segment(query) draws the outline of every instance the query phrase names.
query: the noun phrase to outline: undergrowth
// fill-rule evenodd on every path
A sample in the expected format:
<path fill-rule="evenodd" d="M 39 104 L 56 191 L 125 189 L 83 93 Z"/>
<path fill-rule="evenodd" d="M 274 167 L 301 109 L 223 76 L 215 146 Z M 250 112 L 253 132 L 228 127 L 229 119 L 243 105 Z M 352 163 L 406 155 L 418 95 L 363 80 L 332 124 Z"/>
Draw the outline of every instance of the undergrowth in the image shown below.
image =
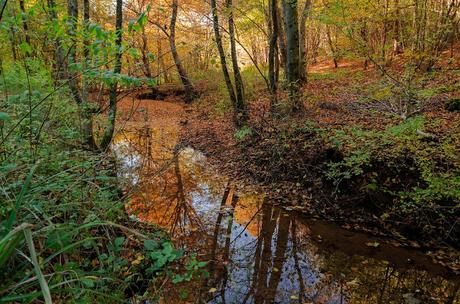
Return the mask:
<path fill-rule="evenodd" d="M 0 202 L 0 303 L 28 303 L 35 302 L 104 303 L 127 302 L 132 297 L 148 299 L 152 302 L 158 300 L 161 289 L 152 289 L 156 280 L 167 278 L 175 282 L 189 279 L 203 266 L 192 257 L 185 257 L 183 253 L 174 249 L 167 235 L 161 230 L 130 221 L 124 211 L 124 201 L 119 190 L 113 161 L 110 155 L 98 154 L 85 150 L 82 144 L 78 109 L 65 89 L 54 92 L 54 86 L 46 69 L 39 62 L 27 60 L 27 73 L 23 66 L 16 65 L 4 66 L 0 104 Z M 176 265 L 182 263 L 193 266 L 184 273 L 178 273 Z"/>
<path fill-rule="evenodd" d="M 433 238 L 457 247 L 460 233 L 456 220 L 460 213 L 460 133 L 459 126 L 452 126 L 449 132 L 438 136 L 427 131 L 439 124 L 420 115 L 380 131 L 363 129 L 358 126 L 349 126 L 332 129 L 324 129 L 311 122 L 273 125 L 256 130 L 255 134 L 243 143 L 254 166 L 247 166 L 246 170 L 261 181 L 270 183 L 287 181 L 295 183 L 310 191 L 324 193 L 315 197 L 321 198 L 315 208 L 320 209 L 325 205 L 324 194 L 339 207 L 338 213 L 342 215 L 363 217 L 370 216 L 377 217 L 379 221 L 398 225 L 409 237 L 429 240 Z M 330 215 L 335 212 L 328 207 L 326 212 Z"/>

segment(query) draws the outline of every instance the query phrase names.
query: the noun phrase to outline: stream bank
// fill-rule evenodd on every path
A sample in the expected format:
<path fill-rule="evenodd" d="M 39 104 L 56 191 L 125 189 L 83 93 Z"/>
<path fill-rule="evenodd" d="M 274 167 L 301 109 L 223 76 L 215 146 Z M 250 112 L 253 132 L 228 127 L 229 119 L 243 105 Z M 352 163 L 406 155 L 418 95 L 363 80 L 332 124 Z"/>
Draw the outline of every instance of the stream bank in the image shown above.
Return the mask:
<path fill-rule="evenodd" d="M 377 102 L 378 88 L 382 87 L 381 78 L 373 71 L 357 71 L 344 69 L 327 73 L 312 73 L 310 82 L 302 88 L 305 112 L 296 116 L 282 115 L 280 119 L 275 119 L 270 115 L 269 96 L 261 83 L 251 82 L 247 86 L 249 120 L 244 130 L 236 130 L 233 125 L 231 108 L 225 106 L 225 96 L 217 89 L 205 84 L 205 92 L 201 98 L 187 108 L 187 125 L 182 130 L 182 137 L 186 143 L 203 152 L 221 171 L 237 180 L 262 185 L 277 203 L 287 208 L 300 211 L 310 216 L 317 216 L 356 231 L 362 231 L 390 238 L 401 246 L 420 249 L 430 254 L 436 262 L 458 272 L 460 268 L 460 178 L 460 114 L 444 109 L 444 103 L 456 93 L 442 89 L 456 81 L 453 73 L 446 71 L 434 81 L 427 83 L 425 90 L 446 93 L 430 95 L 420 112 L 404 119 L 385 111 L 386 100 Z M 446 82 L 441 85 L 440 79 Z"/>
<path fill-rule="evenodd" d="M 184 303 L 370 303 L 455 303 L 459 301 L 458 288 L 459 284 L 455 274 L 443 267 L 432 263 L 430 258 L 416 250 L 396 246 L 387 240 L 363 233 L 353 232 L 333 224 L 277 207 L 273 198 L 265 187 L 252 186 L 228 175 L 201 152 L 183 144 L 181 135 L 190 123 L 189 109 L 177 100 L 163 101 L 128 99 L 121 102 L 122 112 L 118 123 L 124 127 L 117 133 L 113 148 L 119 163 L 119 176 L 125 186 L 129 199 L 126 209 L 134 220 L 159 226 L 169 232 L 175 246 L 190 255 L 196 255 L 200 261 L 207 261 L 208 278 L 194 277 L 185 282 L 167 284 L 162 296 L 163 303 L 177 303 L 181 297 Z"/>

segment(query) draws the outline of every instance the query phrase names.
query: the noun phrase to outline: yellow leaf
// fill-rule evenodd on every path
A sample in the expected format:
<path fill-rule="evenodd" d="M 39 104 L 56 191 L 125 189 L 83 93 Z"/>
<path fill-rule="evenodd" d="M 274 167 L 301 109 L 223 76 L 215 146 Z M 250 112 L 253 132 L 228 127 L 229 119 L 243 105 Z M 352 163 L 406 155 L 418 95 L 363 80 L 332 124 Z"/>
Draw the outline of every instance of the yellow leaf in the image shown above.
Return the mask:
<path fill-rule="evenodd" d="M 380 243 L 376 242 L 369 242 L 365 244 L 369 247 L 373 247 L 376 248 L 380 246 Z"/>

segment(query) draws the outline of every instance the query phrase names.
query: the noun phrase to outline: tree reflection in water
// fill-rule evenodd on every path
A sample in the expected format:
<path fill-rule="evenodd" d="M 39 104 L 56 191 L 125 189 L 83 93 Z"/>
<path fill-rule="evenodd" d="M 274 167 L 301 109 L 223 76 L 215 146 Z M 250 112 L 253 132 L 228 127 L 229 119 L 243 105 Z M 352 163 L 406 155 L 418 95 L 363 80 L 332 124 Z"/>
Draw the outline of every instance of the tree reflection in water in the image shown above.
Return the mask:
<path fill-rule="evenodd" d="M 383 244 L 378 248 L 369 248 L 365 243 L 377 241 L 366 235 L 347 231 L 326 223 L 304 218 L 288 213 L 264 200 L 263 196 L 236 192 L 235 188 L 207 169 L 203 156 L 191 149 L 183 149 L 176 144 L 177 128 L 159 129 L 145 125 L 137 130 L 123 132 L 116 138 L 114 149 L 120 162 L 120 175 L 127 186 L 131 199 L 126 209 L 138 220 L 157 224 L 169 230 L 177 246 L 187 247 L 209 260 L 210 278 L 203 282 L 192 282 L 188 289 L 196 303 L 401 303 L 459 303 L 459 283 L 442 269 L 434 266 L 421 254 Z M 165 303 L 178 303 L 178 294 L 165 299 Z M 195 287 L 200 284 L 217 292 L 209 293 Z"/>

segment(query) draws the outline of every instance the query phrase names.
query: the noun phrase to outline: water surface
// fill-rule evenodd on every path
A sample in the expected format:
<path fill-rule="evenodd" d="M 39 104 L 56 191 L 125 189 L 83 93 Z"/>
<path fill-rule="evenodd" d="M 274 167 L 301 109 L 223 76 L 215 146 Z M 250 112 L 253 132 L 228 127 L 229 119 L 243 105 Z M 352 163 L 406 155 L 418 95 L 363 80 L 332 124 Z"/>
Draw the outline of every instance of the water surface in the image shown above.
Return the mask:
<path fill-rule="evenodd" d="M 130 201 L 126 208 L 134 219 L 161 226 L 171 233 L 175 246 L 197 253 L 200 258 L 208 261 L 209 279 L 192 282 L 187 286 L 168 287 L 163 299 L 165 303 L 256 303 L 460 303 L 459 280 L 442 268 L 435 265 L 422 253 L 389 245 L 382 240 L 360 233 L 354 233 L 331 224 L 286 211 L 270 203 L 265 194 L 249 187 L 236 189 L 232 181 L 210 168 L 204 155 L 190 148 L 178 145 L 179 120 L 172 117 L 177 109 L 168 114 L 172 106 L 168 104 L 158 119 L 150 119 L 147 114 L 132 118 L 117 135 L 113 147 L 119 162 L 119 174 L 130 194 Z M 162 103 L 152 101 L 155 111 L 162 107 Z M 185 300 L 179 300 L 181 294 Z"/>

